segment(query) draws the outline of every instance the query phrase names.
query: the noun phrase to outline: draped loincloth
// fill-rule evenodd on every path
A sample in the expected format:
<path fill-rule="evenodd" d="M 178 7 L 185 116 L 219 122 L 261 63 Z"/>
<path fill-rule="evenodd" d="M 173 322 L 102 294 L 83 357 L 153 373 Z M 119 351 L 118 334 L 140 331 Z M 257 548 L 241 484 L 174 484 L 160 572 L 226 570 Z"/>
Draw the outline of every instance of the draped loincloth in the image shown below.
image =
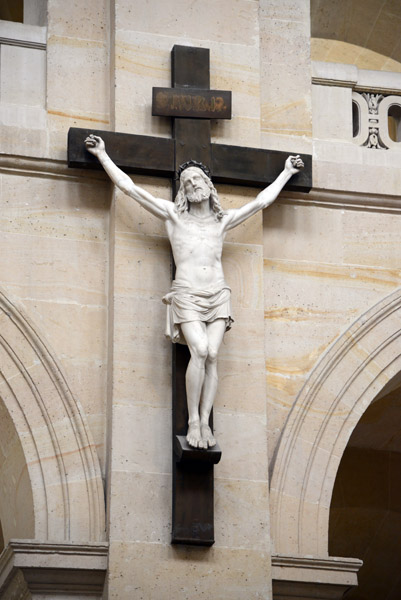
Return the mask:
<path fill-rule="evenodd" d="M 180 324 L 185 322 L 198 321 L 209 323 L 221 318 L 226 320 L 226 332 L 230 329 L 233 321 L 231 317 L 231 290 L 224 281 L 220 283 L 208 290 L 195 290 L 188 287 L 185 283 L 175 280 L 170 291 L 162 300 L 167 306 L 166 330 L 165 335 L 174 343 L 187 344 L 182 334 Z"/>

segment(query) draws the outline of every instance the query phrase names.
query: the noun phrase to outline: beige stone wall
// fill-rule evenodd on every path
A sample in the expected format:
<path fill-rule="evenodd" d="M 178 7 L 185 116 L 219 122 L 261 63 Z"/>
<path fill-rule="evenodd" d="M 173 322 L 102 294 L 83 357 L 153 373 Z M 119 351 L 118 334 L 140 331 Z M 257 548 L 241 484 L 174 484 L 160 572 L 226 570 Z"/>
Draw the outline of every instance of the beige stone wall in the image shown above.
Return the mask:
<path fill-rule="evenodd" d="M 299 2 L 292 0 L 260 0 L 259 5 L 260 39 L 261 117 L 261 129 L 262 145 L 265 147 L 299 153 L 304 152 L 311 153 L 311 136 L 312 130 L 311 109 L 310 62 L 310 0 Z"/>
<path fill-rule="evenodd" d="M 61 0 L 48 0 L 47 57 L 47 92 L 46 97 L 48 122 L 47 151 L 52 158 L 65 160 L 66 154 L 65 137 L 69 127 L 90 127 L 96 129 L 110 129 L 110 90 L 109 51 L 109 0 L 99 0 L 72 4 L 67 11 Z"/>
<path fill-rule="evenodd" d="M 394 144 L 391 149 L 376 150 L 361 146 L 352 133 L 352 90 L 384 93 L 395 98 L 401 93 L 401 81 L 398 73 L 382 73 L 360 69 L 350 65 L 318 62 L 312 64 L 313 150 L 313 176 L 314 190 L 307 196 L 282 194 L 282 199 L 264 214 L 265 319 L 266 327 L 266 367 L 269 426 L 268 444 L 273 458 L 286 420 L 297 397 L 312 370 L 330 346 L 350 324 L 369 308 L 400 286 L 400 257 L 398 230 L 401 218 L 399 195 L 401 187 L 401 144 Z"/>
<path fill-rule="evenodd" d="M 63 365 L 73 392 L 84 406 L 100 457 L 104 464 L 104 425 L 107 358 L 106 352 L 107 336 L 108 203 L 109 185 L 101 181 L 65 176 L 48 176 L 44 173 L 32 173 L 25 168 L 15 171 L 5 167 L 1 175 L 2 203 L 0 222 L 2 233 L 0 240 L 1 253 L 0 276 L 1 284 L 10 296 L 20 301 L 32 319 L 45 333 L 47 341 Z"/>
<path fill-rule="evenodd" d="M 265 352 L 269 425 L 268 442 L 272 456 L 286 419 L 294 401 L 312 369 L 327 349 L 347 327 L 369 307 L 401 285 L 400 255 L 398 233 L 401 222 L 401 213 L 373 210 L 346 210 L 341 207 L 312 206 L 306 202 L 302 203 L 287 202 L 283 199 L 264 214 L 264 268 L 266 343 Z"/>
<path fill-rule="evenodd" d="M 8 40 L 1 45 L 0 135 L 1 139 L 0 173 L 1 199 L 1 250 L 0 281 L 8 293 L 22 303 L 32 318 L 46 334 L 47 340 L 64 367 L 73 392 L 83 405 L 88 417 L 101 462 L 105 464 L 105 425 L 107 349 L 108 240 L 110 187 L 105 178 L 70 173 L 66 167 L 66 137 L 69 126 L 109 127 L 108 3 L 85 3 L 85 16 L 82 15 L 82 5 L 76 4 L 66 12 L 61 3 L 48 0 L 48 28 L 0 21 L 0 35 Z"/>
<path fill-rule="evenodd" d="M 355 425 L 374 397 L 399 369 L 396 341 L 398 335 L 397 302 L 401 280 L 398 230 L 400 223 L 400 143 L 392 143 L 390 149 L 375 150 L 361 145 L 366 136 L 353 137 L 352 105 L 353 91 L 389 95 L 387 102 L 398 102 L 401 88 L 399 74 L 365 70 L 349 65 L 318 62 L 312 65 L 313 144 L 314 190 L 307 196 L 283 193 L 282 200 L 264 214 L 264 233 L 266 364 L 269 460 L 271 469 L 271 509 L 273 548 L 274 553 L 296 556 L 328 556 L 328 532 L 331 495 L 340 459 Z M 380 131 L 386 131 L 386 113 L 380 112 Z M 285 574 L 274 571 L 276 577 L 285 578 Z"/>

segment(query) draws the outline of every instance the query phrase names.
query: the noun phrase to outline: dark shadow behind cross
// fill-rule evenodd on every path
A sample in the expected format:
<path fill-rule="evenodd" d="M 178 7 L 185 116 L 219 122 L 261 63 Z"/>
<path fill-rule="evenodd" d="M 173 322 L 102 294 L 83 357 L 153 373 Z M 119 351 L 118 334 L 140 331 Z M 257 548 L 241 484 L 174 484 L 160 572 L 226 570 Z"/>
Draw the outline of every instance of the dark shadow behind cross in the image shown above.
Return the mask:
<path fill-rule="evenodd" d="M 174 45 L 172 52 L 172 88 L 153 88 L 152 114 L 156 116 L 171 116 L 173 126 L 173 139 L 76 128 L 70 128 L 68 136 L 68 165 L 72 167 L 97 169 L 102 168 L 98 160 L 85 149 L 84 140 L 90 134 L 100 135 L 105 142 L 108 155 L 120 168 L 129 173 L 173 178 L 173 195 L 178 191 L 178 183 L 174 176 L 179 165 L 191 159 L 201 162 L 210 167 L 213 182 L 266 188 L 282 170 L 289 153 L 283 152 L 211 143 L 211 119 L 222 118 L 231 118 L 231 92 L 210 90 L 209 49 Z M 217 463 L 221 455 L 220 449 L 196 450 L 188 448 L 185 439 L 188 418 L 185 385 L 185 374 L 189 358 L 188 346 L 173 344 L 173 509 L 172 542 L 209 546 L 214 543 L 214 503 L 213 464 Z M 291 179 L 285 189 L 308 192 L 312 183 L 312 156 L 301 155 L 305 168 Z"/>

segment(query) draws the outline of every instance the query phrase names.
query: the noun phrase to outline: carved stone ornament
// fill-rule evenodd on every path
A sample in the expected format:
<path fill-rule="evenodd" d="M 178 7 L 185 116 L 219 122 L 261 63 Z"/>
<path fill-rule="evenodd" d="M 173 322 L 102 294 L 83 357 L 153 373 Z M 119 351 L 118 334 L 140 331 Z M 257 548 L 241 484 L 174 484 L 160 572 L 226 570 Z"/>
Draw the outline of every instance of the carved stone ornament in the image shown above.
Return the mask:
<path fill-rule="evenodd" d="M 400 142 L 394 140 L 390 137 L 389 130 L 389 111 L 392 106 L 397 106 L 401 108 L 401 97 L 397 96 L 385 96 L 382 94 L 366 92 L 361 93 L 353 92 L 352 97 L 353 102 L 358 108 L 358 129 L 357 133 L 354 137 L 354 142 L 359 145 L 372 149 L 400 149 Z"/>

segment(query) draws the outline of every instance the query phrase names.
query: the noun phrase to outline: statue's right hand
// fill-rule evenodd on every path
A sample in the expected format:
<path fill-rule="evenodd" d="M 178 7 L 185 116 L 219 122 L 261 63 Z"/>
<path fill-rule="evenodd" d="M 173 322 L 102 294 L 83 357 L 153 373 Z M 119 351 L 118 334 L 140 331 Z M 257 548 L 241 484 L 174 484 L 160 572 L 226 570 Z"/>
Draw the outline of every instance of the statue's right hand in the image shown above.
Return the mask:
<path fill-rule="evenodd" d="M 85 145 L 87 150 L 95 156 L 99 158 L 100 155 L 105 152 L 105 146 L 104 142 L 101 137 L 97 136 L 91 133 L 85 140 Z"/>

